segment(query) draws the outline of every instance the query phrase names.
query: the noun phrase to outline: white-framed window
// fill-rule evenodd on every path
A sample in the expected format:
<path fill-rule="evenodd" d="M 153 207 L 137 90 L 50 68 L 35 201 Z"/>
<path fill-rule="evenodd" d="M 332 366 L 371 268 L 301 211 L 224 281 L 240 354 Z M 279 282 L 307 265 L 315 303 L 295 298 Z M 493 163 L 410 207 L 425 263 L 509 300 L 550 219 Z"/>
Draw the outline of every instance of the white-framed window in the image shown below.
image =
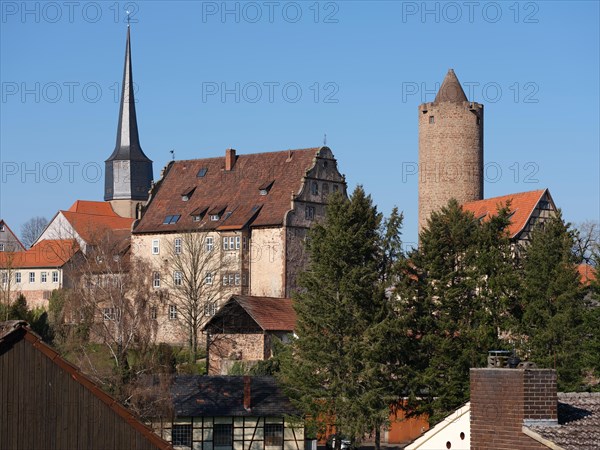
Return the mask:
<path fill-rule="evenodd" d="M 154 288 L 160 288 L 160 272 L 156 271 L 152 273 L 152 283 Z"/>
<path fill-rule="evenodd" d="M 241 237 L 240 236 L 236 236 L 235 239 L 235 249 L 238 250 L 240 249 L 241 239 Z"/>
<path fill-rule="evenodd" d="M 5 230 L 4 224 L 0 224 L 0 232 L 4 232 Z"/>
<path fill-rule="evenodd" d="M 229 249 L 229 238 L 227 237 L 223 237 L 223 244 L 222 246 L 224 251 L 228 251 Z"/>
<path fill-rule="evenodd" d="M 41 272 L 41 281 L 42 283 L 46 283 L 47 281 L 47 272 L 43 271 L 45 272 Z"/>
<path fill-rule="evenodd" d="M 220 219 L 220 215 L 218 214 L 214 214 L 210 215 L 210 220 L 213 221 L 218 221 Z"/>
<path fill-rule="evenodd" d="M 107 308 L 103 308 L 103 320 L 106 321 L 114 321 L 116 317 L 115 310 L 115 308 L 111 307 Z"/>
<path fill-rule="evenodd" d="M 240 285 L 240 275 L 239 273 L 235 273 L 234 278 L 235 285 L 238 286 Z"/>
<path fill-rule="evenodd" d="M 212 237 L 206 237 L 206 251 L 209 252 L 213 251 L 214 247 L 214 238 Z"/>
<path fill-rule="evenodd" d="M 152 242 L 152 254 L 154 255 L 158 255 L 160 251 L 160 243 L 159 239 L 153 239 Z"/>
<path fill-rule="evenodd" d="M 175 271 L 173 277 L 174 285 L 177 286 L 182 286 L 183 280 L 183 273 L 180 271 Z"/>
<path fill-rule="evenodd" d="M 59 272 L 57 271 L 53 271 L 52 274 L 52 282 L 54 283 L 58 283 L 59 281 Z"/>
<path fill-rule="evenodd" d="M 5 247 L 4 243 L 0 243 L 0 252 L 4 252 L 5 251 Z"/>
<path fill-rule="evenodd" d="M 211 272 L 207 272 L 205 278 L 205 284 L 210 285 L 214 284 L 213 283 L 213 274 Z"/>
<path fill-rule="evenodd" d="M 16 272 L 15 275 L 15 282 L 17 283 L 21 283 L 22 277 L 21 279 L 21 274 L 20 272 Z"/>
<path fill-rule="evenodd" d="M 182 245 L 182 241 L 181 238 L 178 238 L 174 239 L 174 253 L 177 254 L 181 254 Z"/>
<path fill-rule="evenodd" d="M 226 273 L 225 275 L 224 273 L 222 280 L 222 284 L 225 286 L 233 286 L 235 283 L 235 274 L 231 273 Z"/>
<path fill-rule="evenodd" d="M 169 305 L 169 320 L 176 320 L 178 316 L 177 306 L 175 305 Z"/>
<path fill-rule="evenodd" d="M 157 307 L 150 307 L 150 319 L 152 320 L 156 320 L 157 318 Z"/>
<path fill-rule="evenodd" d="M 8 273 L 6 272 L 2 272 L 2 284 L 4 285 L 8 284 Z"/>
<path fill-rule="evenodd" d="M 29 272 L 29 283 L 35 283 L 35 272 Z"/>
<path fill-rule="evenodd" d="M 223 250 L 228 251 L 232 251 L 238 249 L 239 249 L 239 237 L 229 236 L 227 237 L 223 237 Z M 237 241 L 237 248 L 236 245 L 236 239 Z"/>
<path fill-rule="evenodd" d="M 215 302 L 210 302 L 206 304 L 204 308 L 204 314 L 207 316 L 213 316 L 216 314 L 217 310 L 217 303 Z"/>

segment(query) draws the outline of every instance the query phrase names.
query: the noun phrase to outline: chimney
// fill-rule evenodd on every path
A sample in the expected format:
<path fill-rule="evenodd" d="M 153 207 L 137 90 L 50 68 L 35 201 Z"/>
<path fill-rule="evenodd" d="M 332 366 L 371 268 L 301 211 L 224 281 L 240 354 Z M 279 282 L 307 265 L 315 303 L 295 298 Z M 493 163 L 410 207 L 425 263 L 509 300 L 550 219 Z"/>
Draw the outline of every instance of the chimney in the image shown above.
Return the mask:
<path fill-rule="evenodd" d="M 232 171 L 236 161 L 236 150 L 231 148 L 226 150 L 225 161 L 225 170 L 228 171 Z"/>
<path fill-rule="evenodd" d="M 478 368 L 470 370 L 471 448 L 490 448 L 491 441 L 495 450 L 511 450 L 517 448 L 532 448 L 532 439 L 522 431 L 523 426 L 542 425 L 557 425 L 557 397 L 556 372 L 551 369 Z"/>
<path fill-rule="evenodd" d="M 251 377 L 249 376 L 244 376 L 243 379 L 244 386 L 243 399 L 243 406 L 246 411 L 250 411 L 251 409 Z"/>

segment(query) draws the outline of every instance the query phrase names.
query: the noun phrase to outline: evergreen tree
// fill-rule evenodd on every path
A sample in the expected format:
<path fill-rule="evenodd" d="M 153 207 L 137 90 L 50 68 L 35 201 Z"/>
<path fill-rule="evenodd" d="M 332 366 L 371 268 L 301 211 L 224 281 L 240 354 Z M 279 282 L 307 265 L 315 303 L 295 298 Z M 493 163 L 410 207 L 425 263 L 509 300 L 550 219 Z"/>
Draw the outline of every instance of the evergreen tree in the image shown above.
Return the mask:
<path fill-rule="evenodd" d="M 520 346 L 525 356 L 541 367 L 556 368 L 559 388 L 568 391 L 582 389 L 585 355 L 585 347 L 583 347 L 585 306 L 583 301 L 584 295 L 576 265 L 576 258 L 572 251 L 574 244 L 574 233 L 563 220 L 560 211 L 557 216 L 549 219 L 535 227 L 530 236 L 530 240 L 523 252 L 520 298 L 522 303 L 523 313 L 520 325 L 520 332 L 524 337 Z"/>
<path fill-rule="evenodd" d="M 307 246 L 310 261 L 308 269 L 299 276 L 300 291 L 294 298 L 298 318 L 295 341 L 279 353 L 280 371 L 278 375 L 290 396 L 322 432 L 324 423 L 334 424 L 337 432 L 356 440 L 374 431 L 378 442 L 378 431 L 389 418 L 390 407 L 398 398 L 397 388 L 402 384 L 395 371 L 396 364 L 388 358 L 400 354 L 401 343 L 395 339 L 396 328 L 392 326 L 393 318 L 385 292 L 385 275 L 381 263 L 383 254 L 387 255 L 386 267 L 390 267 L 400 255 L 398 237 L 401 218 L 396 211 L 381 229 L 382 217 L 362 188 L 358 186 L 349 200 L 338 194 L 330 194 L 325 221 L 311 229 Z"/>
<path fill-rule="evenodd" d="M 469 368 L 484 365 L 488 351 L 499 347 L 499 335 L 505 327 L 506 309 L 511 303 L 516 279 L 511 268 L 510 246 L 506 229 L 509 222 L 509 208 L 503 206 L 489 221 L 481 223 L 470 213 L 464 212 L 456 201 L 452 199 L 447 206 L 432 214 L 420 237 L 420 246 L 409 255 L 398 276 L 397 295 L 397 308 L 399 327 L 404 330 L 409 339 L 406 349 L 411 354 L 409 362 L 413 382 L 410 393 L 413 400 L 410 405 L 417 413 L 427 413 L 433 424 L 469 398 Z"/>

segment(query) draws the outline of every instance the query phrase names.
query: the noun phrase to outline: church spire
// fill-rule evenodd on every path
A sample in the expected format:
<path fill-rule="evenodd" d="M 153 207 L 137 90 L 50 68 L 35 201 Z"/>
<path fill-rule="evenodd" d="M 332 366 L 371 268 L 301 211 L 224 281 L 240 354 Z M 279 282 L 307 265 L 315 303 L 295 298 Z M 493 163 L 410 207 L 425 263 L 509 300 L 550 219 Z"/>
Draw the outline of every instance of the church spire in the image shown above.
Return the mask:
<path fill-rule="evenodd" d="M 105 180 L 105 193 L 104 197 L 106 201 L 111 201 L 121 200 L 130 202 L 136 200 L 147 200 L 149 191 L 153 177 L 152 162 L 143 152 L 139 140 L 135 103 L 131 56 L 130 27 L 128 23 L 124 67 L 118 125 L 115 149 L 105 163 L 106 167 Z"/>
<path fill-rule="evenodd" d="M 468 101 L 463 89 L 453 69 L 449 69 L 436 96 L 434 103 L 447 102 L 459 102 Z"/>

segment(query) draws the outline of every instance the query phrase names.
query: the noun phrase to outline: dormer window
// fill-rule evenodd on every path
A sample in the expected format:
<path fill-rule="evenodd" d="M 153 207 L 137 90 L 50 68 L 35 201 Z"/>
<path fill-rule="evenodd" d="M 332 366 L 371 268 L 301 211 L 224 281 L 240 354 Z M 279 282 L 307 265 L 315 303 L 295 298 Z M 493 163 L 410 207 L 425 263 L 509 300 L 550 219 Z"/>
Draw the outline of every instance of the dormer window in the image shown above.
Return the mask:
<path fill-rule="evenodd" d="M 163 222 L 163 224 L 176 224 L 180 218 L 182 216 L 178 215 L 170 215 L 166 216 Z"/>
<path fill-rule="evenodd" d="M 197 178 L 203 178 L 206 174 L 208 169 L 206 168 L 200 168 L 197 174 Z"/>
<path fill-rule="evenodd" d="M 189 188 L 183 191 L 181 195 L 182 199 L 182 201 L 186 202 L 189 201 L 195 190 L 195 187 L 191 188 Z"/>
<path fill-rule="evenodd" d="M 210 216 L 210 220 L 213 221 L 218 221 L 220 219 L 220 215 L 218 214 L 211 214 Z"/>
<path fill-rule="evenodd" d="M 208 209 L 208 207 L 199 207 L 192 211 L 190 215 L 192 216 L 192 220 L 195 222 L 200 222 L 206 213 Z"/>
<path fill-rule="evenodd" d="M 226 206 L 216 206 L 209 210 L 208 213 L 211 221 L 219 221 L 224 212 L 226 208 Z"/>
<path fill-rule="evenodd" d="M 265 196 L 268 194 L 272 187 L 274 183 L 274 180 L 272 180 L 262 184 L 259 188 L 259 191 L 261 196 Z"/>

